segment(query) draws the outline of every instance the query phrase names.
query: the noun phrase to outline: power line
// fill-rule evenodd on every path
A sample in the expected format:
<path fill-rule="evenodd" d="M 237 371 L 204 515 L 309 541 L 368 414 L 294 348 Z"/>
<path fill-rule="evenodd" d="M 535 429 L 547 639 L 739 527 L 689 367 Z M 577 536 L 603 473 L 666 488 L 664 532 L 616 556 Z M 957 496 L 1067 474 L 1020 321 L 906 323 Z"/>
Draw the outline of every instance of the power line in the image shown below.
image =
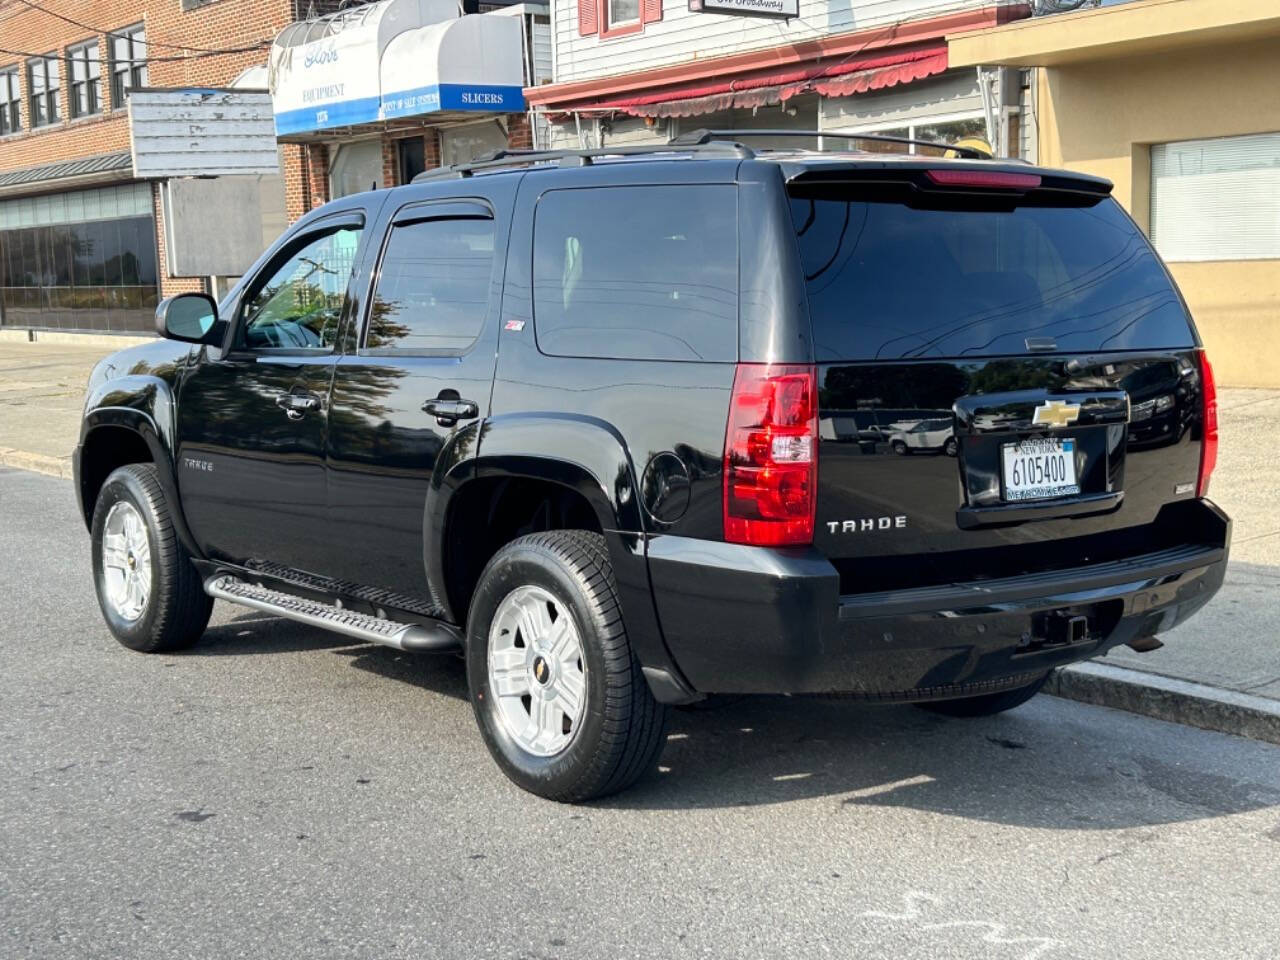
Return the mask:
<path fill-rule="evenodd" d="M 108 30 L 80 21 L 49 9 L 29 0 L 16 0 L 26 7 L 67 23 L 98 34 L 103 34 L 112 38 L 128 38 L 128 33 Z M 219 49 L 194 47 L 151 40 L 145 40 L 146 45 L 208 55 L 231 54 L 257 51 L 269 44 L 270 40 L 259 41 L 252 46 L 247 47 Z"/>
<path fill-rule="evenodd" d="M 123 65 L 129 65 L 182 62 L 242 52 L 252 52 L 264 49 L 271 41 L 262 41 L 259 46 L 240 50 L 210 50 L 182 55 L 172 55 L 118 60 L 113 62 Z M 0 47 L 0 54 L 27 59 L 52 59 L 62 61 L 64 58 L 60 52 L 46 50 L 39 52 L 17 50 Z M 103 64 L 108 64 L 113 61 L 100 55 L 96 57 L 84 58 L 85 62 Z M 9 65 L 4 65 L 1 69 L 5 69 Z"/>

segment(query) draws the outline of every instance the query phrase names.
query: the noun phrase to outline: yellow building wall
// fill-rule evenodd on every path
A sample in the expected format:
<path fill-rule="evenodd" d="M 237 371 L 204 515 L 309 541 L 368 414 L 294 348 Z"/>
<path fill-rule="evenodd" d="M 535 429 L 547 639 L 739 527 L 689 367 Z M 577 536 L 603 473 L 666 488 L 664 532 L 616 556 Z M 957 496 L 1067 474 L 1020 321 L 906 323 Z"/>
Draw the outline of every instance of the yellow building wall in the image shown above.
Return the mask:
<path fill-rule="evenodd" d="M 1137 57 L 1056 66 L 1038 71 L 1039 163 L 1102 175 L 1115 182 L 1114 194 L 1144 229 L 1149 229 L 1150 145 L 1170 141 L 1280 131 L 1280 41 L 1273 39 Z M 1272 260 L 1170 263 L 1170 268 L 1190 306 L 1221 385 L 1280 387 L 1280 261 Z"/>

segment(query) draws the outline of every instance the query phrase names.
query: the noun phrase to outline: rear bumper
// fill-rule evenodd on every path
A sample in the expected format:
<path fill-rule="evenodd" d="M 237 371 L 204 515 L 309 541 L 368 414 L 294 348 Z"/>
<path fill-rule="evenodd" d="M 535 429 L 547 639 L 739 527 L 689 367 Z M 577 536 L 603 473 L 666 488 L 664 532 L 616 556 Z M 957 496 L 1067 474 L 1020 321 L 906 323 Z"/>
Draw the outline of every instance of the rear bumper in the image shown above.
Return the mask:
<path fill-rule="evenodd" d="M 667 646 L 684 676 L 700 693 L 840 693 L 870 699 L 910 701 L 973 695 L 1023 685 L 1050 669 L 1100 655 L 1116 645 L 1169 630 L 1203 606 L 1222 585 L 1231 525 L 1219 509 L 1206 502 L 1206 530 L 1212 534 L 1193 543 L 1118 561 L 1001 579 L 841 597 L 837 572 L 817 550 L 775 550 L 671 537 L 656 537 L 649 543 L 649 564 L 655 599 Z M 1077 643 L 1051 643 L 1050 617 L 1085 617 L 1087 636 Z"/>

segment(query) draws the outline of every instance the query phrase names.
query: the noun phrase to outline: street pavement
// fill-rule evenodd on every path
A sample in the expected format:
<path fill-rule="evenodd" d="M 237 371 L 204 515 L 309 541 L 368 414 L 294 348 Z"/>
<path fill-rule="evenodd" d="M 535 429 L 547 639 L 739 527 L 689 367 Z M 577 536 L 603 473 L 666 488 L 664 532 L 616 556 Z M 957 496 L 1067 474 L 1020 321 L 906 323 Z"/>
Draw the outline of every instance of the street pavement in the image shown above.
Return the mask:
<path fill-rule="evenodd" d="M 622 797 L 574 808 L 524 795 L 498 774 L 475 729 L 457 658 L 404 655 L 220 604 L 203 643 L 181 656 L 142 656 L 119 648 L 103 626 L 93 596 L 87 538 L 68 481 L 0 467 L 0 958 L 502 958 L 859 957 L 1060 960 L 1067 958 L 1275 958 L 1280 948 L 1280 747 L 1046 696 L 999 718 L 959 722 L 904 708 L 805 698 L 747 698 L 710 710 L 676 713 L 659 772 Z"/>

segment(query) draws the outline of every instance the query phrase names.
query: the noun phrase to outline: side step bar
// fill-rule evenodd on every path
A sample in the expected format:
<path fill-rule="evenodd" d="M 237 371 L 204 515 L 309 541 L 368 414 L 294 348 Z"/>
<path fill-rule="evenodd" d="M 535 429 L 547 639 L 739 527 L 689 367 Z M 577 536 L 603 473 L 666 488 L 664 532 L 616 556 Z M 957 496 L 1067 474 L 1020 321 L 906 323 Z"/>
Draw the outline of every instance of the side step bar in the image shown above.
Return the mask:
<path fill-rule="evenodd" d="M 456 650 L 461 647 L 461 634 L 452 626 L 443 623 L 428 625 L 402 623 L 347 609 L 340 606 L 307 599 L 247 582 L 233 576 L 223 574 L 211 577 L 204 582 L 204 592 L 215 598 L 326 629 L 358 639 L 412 652 L 425 651 L 435 652 Z"/>

